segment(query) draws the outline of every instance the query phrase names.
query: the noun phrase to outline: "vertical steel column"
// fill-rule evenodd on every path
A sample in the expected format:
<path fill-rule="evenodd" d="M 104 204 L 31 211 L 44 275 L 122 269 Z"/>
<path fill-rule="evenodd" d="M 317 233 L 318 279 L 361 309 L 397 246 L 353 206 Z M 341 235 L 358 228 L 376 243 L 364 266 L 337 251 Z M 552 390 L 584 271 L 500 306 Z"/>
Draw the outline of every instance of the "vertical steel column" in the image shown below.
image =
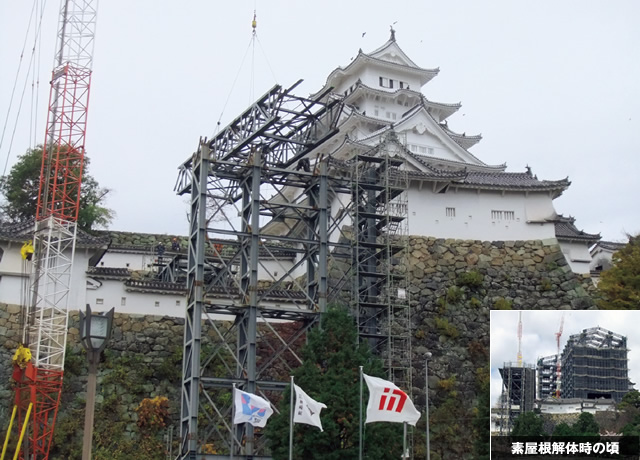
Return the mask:
<path fill-rule="evenodd" d="M 328 249 L 329 239 L 328 232 L 329 220 L 328 205 L 329 207 L 328 188 L 328 171 L 327 160 L 322 160 L 319 165 L 319 178 L 320 182 L 319 187 L 318 224 L 319 239 L 318 282 L 318 308 L 321 313 L 326 312 L 328 292 L 328 261 L 329 253 Z"/>
<path fill-rule="evenodd" d="M 309 299 L 315 299 L 315 309 L 319 312 L 325 312 L 327 304 L 328 274 L 328 183 L 327 161 L 321 161 L 316 167 L 312 181 L 307 190 L 309 208 L 307 222 L 307 238 L 305 255 L 307 260 L 307 291 Z"/>
<path fill-rule="evenodd" d="M 238 338 L 238 356 L 240 365 L 238 378 L 246 380 L 245 392 L 256 393 L 256 345 L 257 337 L 258 279 L 260 233 L 260 195 L 262 156 L 263 152 L 260 148 L 254 148 L 248 160 L 248 174 L 242 184 L 242 226 L 240 236 L 242 240 L 241 263 L 241 293 L 246 310 L 241 319 Z M 252 455 L 254 448 L 254 430 L 252 425 L 244 424 L 245 441 L 244 448 L 246 455 Z M 236 433 L 241 436 L 240 426 Z"/>
<path fill-rule="evenodd" d="M 190 223 L 188 258 L 187 289 L 187 305 L 185 315 L 185 324 L 183 358 L 183 375 L 181 401 L 181 424 L 180 428 L 181 444 L 181 459 L 190 460 L 195 460 L 198 446 L 198 419 L 199 397 L 201 339 L 201 326 L 204 292 L 204 264 L 206 229 L 206 213 L 207 179 L 210 166 L 210 149 L 206 141 L 201 140 L 192 171 Z"/>

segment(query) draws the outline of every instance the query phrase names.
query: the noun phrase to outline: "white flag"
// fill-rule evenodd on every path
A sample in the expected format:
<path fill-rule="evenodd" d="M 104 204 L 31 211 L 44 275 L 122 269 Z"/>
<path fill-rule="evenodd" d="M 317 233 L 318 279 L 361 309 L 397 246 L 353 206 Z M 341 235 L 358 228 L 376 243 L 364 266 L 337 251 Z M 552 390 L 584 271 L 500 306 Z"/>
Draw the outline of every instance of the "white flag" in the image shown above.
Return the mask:
<path fill-rule="evenodd" d="M 294 423 L 301 423 L 316 426 L 322 431 L 323 431 L 320 418 L 320 413 L 321 409 L 328 407 L 324 404 L 316 401 L 310 397 L 298 386 L 294 384 L 296 399 L 294 411 L 294 417 L 293 419 Z"/>
<path fill-rule="evenodd" d="M 256 395 L 235 389 L 234 398 L 235 412 L 233 424 L 248 423 L 257 427 L 264 427 L 268 418 L 274 413 L 268 401 Z"/>
<path fill-rule="evenodd" d="M 363 374 L 370 393 L 367 408 L 366 423 L 376 422 L 380 421 L 387 422 L 406 422 L 414 426 L 420 417 L 420 412 L 418 412 L 406 393 L 401 390 L 393 383 L 379 378 L 370 376 Z"/>

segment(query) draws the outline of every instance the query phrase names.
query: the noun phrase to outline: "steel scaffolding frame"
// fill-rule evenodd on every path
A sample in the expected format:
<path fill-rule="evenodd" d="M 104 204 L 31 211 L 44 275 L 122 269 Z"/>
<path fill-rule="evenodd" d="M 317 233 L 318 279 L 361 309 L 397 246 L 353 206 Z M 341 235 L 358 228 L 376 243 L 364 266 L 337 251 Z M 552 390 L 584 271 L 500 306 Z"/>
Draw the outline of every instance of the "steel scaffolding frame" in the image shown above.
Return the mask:
<path fill-rule="evenodd" d="M 175 191 L 191 195 L 182 391 L 180 459 L 249 458 L 269 458 L 261 432 L 248 424 L 231 425 L 231 389 L 235 387 L 277 402 L 292 370 L 301 363 L 292 345 L 299 346 L 329 301 L 355 299 L 355 313 L 366 309 L 368 331 L 359 328 L 380 355 L 395 382 L 410 392 L 410 336 L 407 281 L 398 268 L 406 222 L 406 194 L 408 179 L 399 159 L 391 157 L 383 146 L 344 162 L 325 155 L 322 144 L 338 132 L 337 124 L 342 107 L 338 100 L 324 101 L 326 93 L 312 100 L 291 94 L 299 82 L 286 90 L 276 85 L 211 140 L 201 139 L 196 153 L 181 166 Z M 175 283 L 179 261 L 173 260 L 160 273 L 161 279 Z M 369 271 L 353 276 L 354 259 L 373 260 Z M 357 212 L 355 203 L 364 199 L 367 211 Z M 379 185 L 353 177 L 364 174 Z M 283 254 L 292 259 L 290 264 L 281 263 Z M 353 291 L 364 294 L 354 299 Z"/>
<path fill-rule="evenodd" d="M 623 336 L 600 327 L 584 329 L 580 334 L 571 335 L 562 354 L 562 379 L 563 397 L 569 398 L 595 399 L 600 397 L 611 398 L 618 402 L 629 391 L 630 385 L 628 374 L 627 350 L 627 339 Z"/>
<path fill-rule="evenodd" d="M 507 419 L 506 424 L 501 422 L 500 431 L 501 435 L 510 433 L 513 428 L 513 424 L 516 418 L 521 414 L 526 412 L 533 411 L 535 400 L 535 374 L 536 370 L 534 365 L 511 363 L 505 362 L 503 366 L 499 371 L 502 378 L 502 388 L 501 407 L 503 416 L 502 420 Z"/>
<path fill-rule="evenodd" d="M 353 164 L 354 239 L 353 262 L 354 271 L 353 308 L 358 326 L 360 338 L 368 341 L 375 353 L 381 357 L 389 375 L 389 379 L 410 393 L 412 388 L 411 369 L 411 336 L 408 281 L 406 265 L 401 262 L 401 255 L 405 253 L 408 240 L 407 220 L 407 193 L 409 182 L 407 171 L 402 169 L 405 161 L 400 157 L 391 155 L 392 144 L 398 145 L 396 136 L 391 135 L 368 153 L 357 155 Z"/>

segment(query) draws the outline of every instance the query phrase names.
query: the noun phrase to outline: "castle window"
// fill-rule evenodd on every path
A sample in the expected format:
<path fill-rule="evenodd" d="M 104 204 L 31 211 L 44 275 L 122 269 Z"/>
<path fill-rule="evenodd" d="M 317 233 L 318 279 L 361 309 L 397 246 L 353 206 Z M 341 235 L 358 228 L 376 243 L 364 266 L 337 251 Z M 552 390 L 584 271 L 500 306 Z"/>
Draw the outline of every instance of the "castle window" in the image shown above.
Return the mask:
<path fill-rule="evenodd" d="M 104 299 L 100 298 L 97 298 L 96 301 L 96 305 L 100 305 L 104 304 Z"/>
<path fill-rule="evenodd" d="M 427 147 L 423 146 L 419 146 L 418 149 L 419 147 L 419 152 L 425 154 L 427 153 Z"/>
<path fill-rule="evenodd" d="M 432 147 L 428 147 L 427 150 L 427 154 L 429 155 L 433 155 L 434 153 L 434 149 Z"/>
<path fill-rule="evenodd" d="M 491 210 L 491 216 L 492 220 L 515 220 L 515 212 L 513 211 Z"/>
<path fill-rule="evenodd" d="M 381 87 L 388 88 L 393 88 L 394 86 L 394 80 L 384 77 L 379 77 L 379 84 Z"/>
<path fill-rule="evenodd" d="M 455 217 L 455 208 L 453 207 L 446 207 L 445 209 L 445 213 L 446 217 Z"/>
<path fill-rule="evenodd" d="M 121 300 L 121 306 L 126 306 L 126 297 L 122 297 Z"/>
<path fill-rule="evenodd" d="M 155 307 L 160 307 L 160 303 L 159 301 L 155 301 L 154 304 Z"/>

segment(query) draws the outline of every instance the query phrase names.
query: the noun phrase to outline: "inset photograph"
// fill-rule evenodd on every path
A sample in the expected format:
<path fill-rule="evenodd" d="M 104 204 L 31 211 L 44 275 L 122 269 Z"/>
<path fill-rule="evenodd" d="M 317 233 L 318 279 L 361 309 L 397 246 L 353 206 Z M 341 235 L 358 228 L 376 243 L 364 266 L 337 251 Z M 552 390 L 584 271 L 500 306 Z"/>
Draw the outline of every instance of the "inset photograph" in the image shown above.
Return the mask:
<path fill-rule="evenodd" d="M 491 436 L 535 436 L 546 435 L 569 436 L 592 435 L 638 435 L 640 431 L 640 394 L 635 386 L 640 380 L 640 335 L 638 331 L 640 312 L 635 310 L 509 311 L 492 310 L 490 319 L 491 399 Z"/>

